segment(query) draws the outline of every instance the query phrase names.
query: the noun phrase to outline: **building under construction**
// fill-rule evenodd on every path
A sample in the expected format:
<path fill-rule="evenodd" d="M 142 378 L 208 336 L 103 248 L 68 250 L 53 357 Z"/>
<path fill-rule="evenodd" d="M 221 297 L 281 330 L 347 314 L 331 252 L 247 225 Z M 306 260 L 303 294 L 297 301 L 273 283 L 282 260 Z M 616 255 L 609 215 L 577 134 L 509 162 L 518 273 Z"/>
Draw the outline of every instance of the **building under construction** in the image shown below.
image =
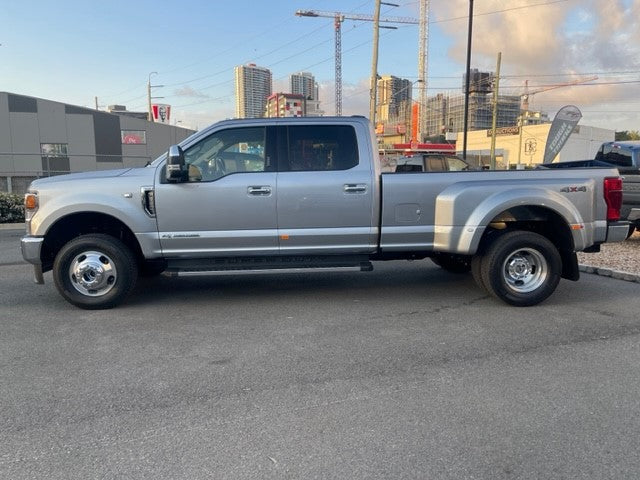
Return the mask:
<path fill-rule="evenodd" d="M 425 132 L 427 137 L 443 134 L 447 132 L 463 132 L 464 126 L 465 95 L 459 94 L 453 95 L 447 94 L 438 94 L 427 99 L 426 112 L 426 123 Z M 469 97 L 468 130 L 480 130 L 492 128 L 493 106 L 493 93 L 471 93 Z M 512 95 L 498 95 L 497 122 L 497 127 L 516 126 L 520 112 L 520 97 Z"/>

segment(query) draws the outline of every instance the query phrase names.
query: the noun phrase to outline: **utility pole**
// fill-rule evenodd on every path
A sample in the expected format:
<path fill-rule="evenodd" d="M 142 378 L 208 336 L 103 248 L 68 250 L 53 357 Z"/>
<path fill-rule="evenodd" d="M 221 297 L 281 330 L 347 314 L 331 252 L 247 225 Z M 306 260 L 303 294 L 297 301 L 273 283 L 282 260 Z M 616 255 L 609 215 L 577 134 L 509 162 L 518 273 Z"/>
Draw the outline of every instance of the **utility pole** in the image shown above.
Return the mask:
<path fill-rule="evenodd" d="M 342 63 L 341 56 L 342 58 L 341 33 L 341 24 L 344 20 L 344 16 L 336 14 L 334 18 L 335 40 L 335 81 L 334 79 L 335 87 L 335 116 L 342 116 Z"/>
<path fill-rule="evenodd" d="M 379 26 L 380 18 L 381 0 L 376 0 L 374 13 L 373 38 L 372 67 L 370 83 L 370 113 L 369 117 L 371 122 L 375 127 L 377 83 L 378 46 L 379 42 Z"/>
<path fill-rule="evenodd" d="M 523 134 L 524 120 L 524 116 L 522 112 L 519 117 L 519 122 L 518 120 L 519 128 L 519 146 L 518 151 L 517 164 L 516 168 L 519 170 L 523 168 L 521 161 L 522 144 Z"/>
<path fill-rule="evenodd" d="M 493 106 L 492 129 L 491 147 L 490 156 L 490 165 L 491 170 L 496 170 L 496 157 L 495 153 L 496 141 L 496 133 L 497 123 L 498 109 L 499 87 L 500 78 L 501 56 L 501 52 L 498 53 L 497 62 L 496 73 L 494 90 L 493 95 Z"/>
<path fill-rule="evenodd" d="M 163 98 L 165 97 L 152 97 L 151 92 L 151 88 L 159 88 L 164 86 L 162 85 L 151 85 L 150 79 L 152 74 L 156 74 L 159 72 L 150 72 L 148 76 L 147 90 L 148 108 L 148 121 L 154 122 L 152 108 L 152 99 Z"/>
<path fill-rule="evenodd" d="M 96 96 L 94 97 L 95 103 L 95 109 L 98 110 L 99 108 L 98 101 L 98 97 Z"/>

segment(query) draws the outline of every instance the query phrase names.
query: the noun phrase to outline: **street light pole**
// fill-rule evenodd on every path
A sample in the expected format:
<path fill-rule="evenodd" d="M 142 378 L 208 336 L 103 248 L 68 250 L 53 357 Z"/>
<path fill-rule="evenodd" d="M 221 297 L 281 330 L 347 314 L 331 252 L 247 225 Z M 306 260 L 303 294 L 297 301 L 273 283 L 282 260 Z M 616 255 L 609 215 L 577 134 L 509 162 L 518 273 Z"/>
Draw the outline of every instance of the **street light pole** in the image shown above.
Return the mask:
<path fill-rule="evenodd" d="M 152 74 L 156 74 L 157 76 L 158 72 L 153 71 L 155 72 L 150 72 L 148 76 L 147 90 L 148 106 L 148 121 L 154 122 L 152 108 L 152 103 L 151 103 L 153 98 L 165 98 L 163 97 L 152 97 L 151 92 L 151 88 L 156 88 L 163 87 L 163 85 L 151 85 L 150 79 Z"/>
<path fill-rule="evenodd" d="M 465 95 L 464 121 L 463 138 L 463 159 L 466 160 L 467 156 L 467 141 L 468 127 L 469 105 L 470 75 L 471 48 L 472 44 L 472 33 L 473 11 L 473 0 L 469 0 L 468 36 L 467 47 L 466 70 Z"/>
<path fill-rule="evenodd" d="M 148 76 L 147 90 L 148 110 L 148 121 L 153 121 L 152 109 L 151 98 L 151 84 L 150 79 L 153 74 L 157 74 L 157 72 L 153 71 L 155 72 L 150 72 Z"/>

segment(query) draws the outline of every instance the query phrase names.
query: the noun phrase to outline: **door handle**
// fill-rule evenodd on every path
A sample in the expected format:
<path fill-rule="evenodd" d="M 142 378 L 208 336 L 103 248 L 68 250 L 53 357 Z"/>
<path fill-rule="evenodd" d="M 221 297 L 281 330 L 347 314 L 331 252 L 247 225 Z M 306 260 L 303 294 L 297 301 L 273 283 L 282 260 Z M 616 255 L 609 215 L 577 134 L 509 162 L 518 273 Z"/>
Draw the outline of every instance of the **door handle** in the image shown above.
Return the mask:
<path fill-rule="evenodd" d="M 362 193 L 366 192 L 367 188 L 366 184 L 345 184 L 343 187 L 343 191 L 346 193 Z"/>
<path fill-rule="evenodd" d="M 271 194 L 272 190 L 270 186 L 249 186 L 247 190 L 249 195 L 262 196 L 267 196 Z"/>

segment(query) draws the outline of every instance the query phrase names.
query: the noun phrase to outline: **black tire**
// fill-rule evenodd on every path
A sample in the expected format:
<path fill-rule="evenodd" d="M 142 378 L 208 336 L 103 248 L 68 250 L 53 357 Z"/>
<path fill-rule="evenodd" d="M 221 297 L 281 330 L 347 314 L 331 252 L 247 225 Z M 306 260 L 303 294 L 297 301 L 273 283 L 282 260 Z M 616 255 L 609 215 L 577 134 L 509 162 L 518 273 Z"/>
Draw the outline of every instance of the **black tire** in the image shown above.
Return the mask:
<path fill-rule="evenodd" d="M 92 234 L 78 237 L 65 244 L 56 256 L 53 267 L 53 276 L 56 287 L 62 296 L 70 303 L 84 309 L 108 309 L 120 304 L 133 289 L 137 278 L 137 265 L 136 260 L 130 249 L 118 239 L 104 234 Z"/>
<path fill-rule="evenodd" d="M 430 258 L 437 265 L 448 272 L 453 273 L 460 274 L 469 272 L 471 268 L 471 261 L 469 256 L 442 253 Z"/>
<path fill-rule="evenodd" d="M 484 256 L 477 254 L 472 257 L 471 262 L 471 271 L 473 279 L 483 292 L 487 293 L 488 291 L 487 287 L 486 287 L 482 278 L 481 269 L 482 263 Z"/>
<path fill-rule="evenodd" d="M 628 229 L 627 239 L 631 237 L 636 229 L 636 226 L 632 224 L 630 225 L 629 226 L 629 231 Z"/>
<path fill-rule="evenodd" d="M 561 278 L 562 264 L 560 255 L 556 247 L 546 238 L 536 233 L 525 231 L 511 231 L 496 238 L 489 244 L 481 263 L 481 278 L 488 292 L 507 303 L 516 306 L 531 306 L 542 302 L 554 292 Z"/>

